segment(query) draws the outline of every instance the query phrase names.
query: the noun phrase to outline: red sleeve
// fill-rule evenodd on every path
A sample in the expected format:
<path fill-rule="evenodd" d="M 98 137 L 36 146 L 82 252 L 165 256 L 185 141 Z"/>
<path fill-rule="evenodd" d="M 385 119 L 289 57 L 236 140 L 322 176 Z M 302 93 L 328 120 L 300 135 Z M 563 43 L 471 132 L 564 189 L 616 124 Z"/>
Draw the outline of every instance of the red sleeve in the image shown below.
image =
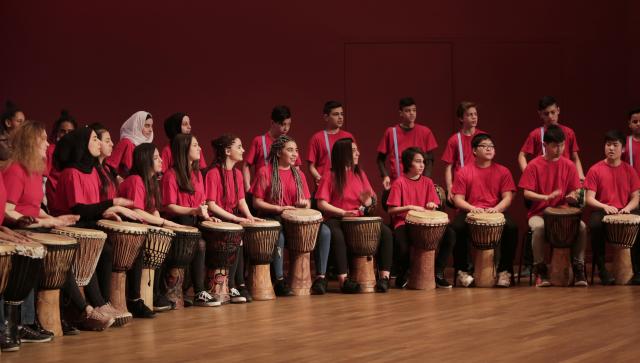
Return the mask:
<path fill-rule="evenodd" d="M 570 148 L 571 153 L 580 151 L 579 150 L 579 145 L 578 147 L 577 137 L 575 133 L 576 132 L 571 129 L 570 128 L 568 133 L 571 135 L 568 135 L 567 140 L 570 141 L 570 145 L 568 145 L 566 146 Z"/>
<path fill-rule="evenodd" d="M 389 140 L 389 135 L 391 132 L 391 128 L 387 128 L 384 133 L 382 138 L 377 148 L 377 152 L 380 153 L 388 155 L 390 153 Z"/>
<path fill-rule="evenodd" d="M 172 156 L 170 146 L 166 145 L 162 150 L 161 156 L 162 162 L 162 172 L 166 174 L 167 170 L 171 167 L 172 160 Z"/>
<path fill-rule="evenodd" d="M 144 210 L 146 210 L 145 205 L 146 190 L 141 178 L 138 176 L 130 176 L 120 185 L 119 192 L 119 196 L 125 198 L 129 199 L 133 201 L 133 208 Z"/>
<path fill-rule="evenodd" d="M 427 186 L 428 190 L 427 191 L 427 202 L 432 202 L 437 205 L 441 204 L 440 203 L 440 200 L 436 191 L 435 186 L 433 182 L 430 178 L 426 177 L 424 177 L 428 179 Z"/>
<path fill-rule="evenodd" d="M 537 192 L 538 190 L 538 184 L 536 176 L 535 169 L 530 162 L 524 170 L 522 175 L 519 181 L 518 186 L 523 189 L 532 191 Z"/>
<path fill-rule="evenodd" d="M 259 170 L 256 176 L 253 186 L 252 190 L 255 197 L 259 198 L 264 200 L 266 195 L 266 191 L 270 184 L 271 179 L 269 173 L 269 167 L 265 166 Z"/>
<path fill-rule="evenodd" d="M 571 161 L 570 166 L 569 172 L 567 175 L 567 184 L 568 188 L 567 190 L 568 192 L 576 190 L 582 187 L 581 186 L 581 185 L 579 177 L 576 166 Z M 632 174 L 636 174 L 635 172 Z"/>
<path fill-rule="evenodd" d="M 515 183 L 513 178 L 510 172 L 506 167 L 502 167 L 502 174 L 500 192 L 503 193 L 509 191 L 515 191 L 516 189 Z"/>
<path fill-rule="evenodd" d="M 462 195 L 466 195 L 467 185 L 467 174 L 465 171 L 466 167 L 461 169 L 460 170 L 454 180 L 454 182 L 452 188 L 452 192 L 455 196 L 457 194 Z"/>
<path fill-rule="evenodd" d="M 326 172 L 321 179 L 316 192 L 315 198 L 318 200 L 324 200 L 330 203 L 331 201 L 331 196 L 332 186 L 333 180 L 331 172 Z"/>
<path fill-rule="evenodd" d="M 311 138 L 309 142 L 309 148 L 308 152 L 307 161 L 314 164 L 317 163 L 318 159 L 319 152 L 318 147 L 318 140 L 317 133 L 316 132 Z"/>
<path fill-rule="evenodd" d="M 245 196 L 244 183 L 242 172 L 238 169 L 236 167 L 235 171 L 236 175 L 236 180 L 238 184 L 238 200 L 245 199 L 246 195 Z"/>
<path fill-rule="evenodd" d="M 24 189 L 27 182 L 25 172 L 23 168 L 19 165 L 14 162 L 3 172 L 5 188 L 6 188 L 6 200 L 14 205 L 18 203 L 21 199 L 24 193 Z"/>
<path fill-rule="evenodd" d="M 597 176 L 597 171 L 593 169 L 598 165 L 596 164 L 590 168 L 585 178 L 584 184 L 584 188 L 596 192 L 598 191 L 599 181 L 598 174 Z"/>
<path fill-rule="evenodd" d="M 456 156 L 455 153 L 457 148 L 457 144 L 455 141 L 455 136 L 452 136 L 447 142 L 443 154 L 441 158 L 441 160 L 448 164 L 453 164 L 454 158 Z"/>
<path fill-rule="evenodd" d="M 305 199 L 310 199 L 311 197 L 306 178 L 305 174 L 300 171 L 299 174 L 301 179 L 303 190 L 303 194 Z"/>
<path fill-rule="evenodd" d="M 389 195 L 387 201 L 387 206 L 397 207 L 401 207 L 402 199 L 402 181 L 401 183 L 402 178 L 398 178 L 394 180 L 391 186 Z"/>
<path fill-rule="evenodd" d="M 258 144 L 260 136 L 256 136 L 252 141 L 245 159 L 245 162 L 250 165 L 254 165 L 256 163 L 257 149 L 259 146 Z"/>
<path fill-rule="evenodd" d="M 632 193 L 640 189 L 640 178 L 633 168 L 627 165 L 627 167 L 629 170 L 630 180 L 631 190 L 630 192 Z"/>
<path fill-rule="evenodd" d="M 123 153 L 122 161 L 121 161 L 127 169 L 127 170 L 131 170 L 133 163 L 133 153 L 135 146 L 132 142 L 127 139 L 125 139 L 121 141 L 121 143 L 125 142 L 125 147 Z"/>
<path fill-rule="evenodd" d="M 438 144 L 437 143 L 434 135 L 432 131 L 427 127 L 425 127 L 425 129 L 426 133 L 424 138 L 425 144 L 425 152 L 429 152 L 437 148 Z"/>
<path fill-rule="evenodd" d="M 66 175 L 66 178 L 61 178 L 59 184 L 64 183 L 67 187 L 64 188 L 67 194 L 61 197 L 66 199 L 67 205 L 71 208 L 78 204 L 94 204 L 97 202 L 90 199 L 84 192 L 84 188 L 77 186 L 81 186 L 89 182 L 84 176 L 91 177 L 91 175 L 83 174 L 76 169 L 72 169 L 67 173 L 63 173 L 63 175 Z M 73 187 L 68 187 L 70 184 Z"/>
<path fill-rule="evenodd" d="M 527 137 L 520 151 L 525 153 L 528 154 L 533 155 L 534 153 L 534 146 L 533 133 L 530 133 Z"/>
<path fill-rule="evenodd" d="M 361 175 L 363 180 L 363 182 L 365 189 L 375 195 L 375 191 L 374 191 L 366 174 L 364 171 L 361 171 Z"/>
<path fill-rule="evenodd" d="M 170 171 L 163 176 L 162 181 L 162 191 L 163 205 L 166 206 L 170 204 L 178 204 L 177 200 L 178 194 L 178 186 L 176 178 L 175 173 L 170 170 Z"/>
<path fill-rule="evenodd" d="M 217 202 L 218 188 L 221 184 L 221 181 L 219 171 L 217 168 L 211 168 L 207 173 L 205 179 L 205 197 L 207 201 Z"/>

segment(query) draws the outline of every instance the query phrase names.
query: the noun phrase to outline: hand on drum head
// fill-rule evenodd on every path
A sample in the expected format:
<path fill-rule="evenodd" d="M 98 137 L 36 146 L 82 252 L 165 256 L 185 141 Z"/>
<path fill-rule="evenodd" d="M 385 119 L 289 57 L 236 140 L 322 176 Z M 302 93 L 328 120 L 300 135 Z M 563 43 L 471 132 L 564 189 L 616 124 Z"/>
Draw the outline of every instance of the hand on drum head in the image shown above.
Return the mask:
<path fill-rule="evenodd" d="M 619 210 L 618 213 L 621 214 L 629 214 L 631 213 L 631 209 L 629 207 L 625 207 L 625 208 Z"/>
<path fill-rule="evenodd" d="M 428 209 L 420 206 L 413 205 L 409 205 L 409 210 L 421 212 L 424 212 Z"/>
<path fill-rule="evenodd" d="M 427 202 L 426 209 L 433 210 L 437 209 L 438 207 L 438 205 L 432 202 L 429 202 L 428 204 Z"/>
<path fill-rule="evenodd" d="M 577 191 L 572 191 L 565 196 L 565 200 L 568 204 L 573 205 L 577 205 L 578 203 L 578 195 Z"/>
<path fill-rule="evenodd" d="M 309 208 L 310 206 L 310 201 L 307 199 L 301 199 L 296 202 L 296 207 L 301 208 Z"/>
<path fill-rule="evenodd" d="M 488 208 L 484 209 L 484 212 L 487 213 L 501 213 L 500 210 L 497 209 L 492 207 L 493 208 Z"/>
<path fill-rule="evenodd" d="M 15 232 L 8 228 L 4 226 L 0 226 L 0 239 L 3 239 L 10 242 L 28 242 L 31 240 L 24 235 L 16 232 Z"/>
<path fill-rule="evenodd" d="M 19 228 L 26 228 L 31 225 L 37 223 L 37 221 L 34 217 L 26 216 L 21 216 L 16 222 L 16 226 Z"/>
<path fill-rule="evenodd" d="M 357 210 L 350 210 L 346 211 L 343 211 L 342 216 L 343 217 L 355 217 L 360 215 L 360 212 Z"/>
<path fill-rule="evenodd" d="M 130 208 L 128 207 L 133 207 L 133 201 L 130 200 L 125 198 L 118 197 L 113 199 L 113 205 L 116 206 L 120 206 Z"/>
<path fill-rule="evenodd" d="M 472 213 L 484 213 L 485 211 L 484 209 L 475 207 L 476 206 L 472 206 L 472 207 L 469 212 Z"/>
<path fill-rule="evenodd" d="M 63 215 L 56 217 L 56 218 L 61 221 L 63 227 L 64 226 L 69 226 L 74 224 L 79 221 L 80 217 L 79 215 Z"/>
<path fill-rule="evenodd" d="M 616 208 L 612 206 L 608 206 L 608 205 L 603 208 L 603 209 L 606 214 L 618 214 L 619 212 L 620 211 Z"/>

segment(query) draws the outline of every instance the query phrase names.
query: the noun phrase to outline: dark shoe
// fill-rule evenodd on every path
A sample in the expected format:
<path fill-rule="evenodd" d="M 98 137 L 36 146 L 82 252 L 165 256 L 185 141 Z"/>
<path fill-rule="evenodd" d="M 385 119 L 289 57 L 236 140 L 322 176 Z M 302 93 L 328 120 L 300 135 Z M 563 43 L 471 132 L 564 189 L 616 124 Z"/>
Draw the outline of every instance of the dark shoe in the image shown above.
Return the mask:
<path fill-rule="evenodd" d="M 582 262 L 576 262 L 573 264 L 574 280 L 574 286 L 579 287 L 588 287 L 588 283 L 584 272 L 584 263 Z"/>
<path fill-rule="evenodd" d="M 314 281 L 311 288 L 312 292 L 317 295 L 321 295 L 325 294 L 327 289 L 328 283 L 325 277 L 317 277 Z"/>
<path fill-rule="evenodd" d="M 519 276 L 522 277 L 528 277 L 531 275 L 532 271 L 531 272 L 532 268 L 530 265 L 524 265 L 521 272 Z"/>
<path fill-rule="evenodd" d="M 384 293 L 388 292 L 389 286 L 390 285 L 389 281 L 389 277 L 384 277 L 378 279 L 375 287 L 377 292 Z"/>
<path fill-rule="evenodd" d="M 242 297 L 243 296 L 245 298 L 247 303 L 249 303 L 253 301 L 252 296 L 249 290 L 246 286 L 247 285 L 243 285 L 238 288 L 238 289 Z"/>
<path fill-rule="evenodd" d="M 354 294 L 360 292 L 360 284 L 352 280 L 348 279 L 346 279 L 340 289 L 342 293 L 349 294 Z"/>
<path fill-rule="evenodd" d="M 551 286 L 549 279 L 548 271 L 547 266 L 545 263 L 540 263 L 535 266 L 536 280 L 536 287 L 547 287 Z"/>
<path fill-rule="evenodd" d="M 134 318 L 151 318 L 155 317 L 155 313 L 147 307 L 142 299 L 138 299 L 136 300 L 127 300 L 127 308 Z"/>
<path fill-rule="evenodd" d="M 52 336 L 42 334 L 36 331 L 25 325 L 20 327 L 19 330 L 20 341 L 23 343 L 44 343 L 52 341 Z"/>
<path fill-rule="evenodd" d="M 444 274 L 438 273 L 440 274 L 436 274 L 435 281 L 437 289 L 438 288 L 452 288 L 452 284 L 449 282 L 444 278 Z"/>
<path fill-rule="evenodd" d="M 31 329 L 41 334 L 46 335 L 53 337 L 54 335 L 54 333 L 45 329 L 41 326 L 39 322 L 36 317 L 35 323 L 29 326 Z"/>
<path fill-rule="evenodd" d="M 20 338 L 20 325 L 19 325 L 21 317 L 21 304 L 16 305 L 5 302 L 4 304 L 5 320 L 5 328 L 2 335 L 2 339 L 0 342 L 0 346 L 1 350 L 6 352 L 15 351 L 19 351 L 21 343 Z"/>
<path fill-rule="evenodd" d="M 275 280 L 274 289 L 276 296 L 292 296 L 293 292 L 284 279 Z"/>
<path fill-rule="evenodd" d="M 640 272 L 636 272 L 633 276 L 633 277 L 629 282 L 630 285 L 640 285 Z"/>
<path fill-rule="evenodd" d="M 8 337 L 2 336 L 2 340 L 0 342 L 0 350 L 3 352 L 8 352 L 19 351 L 20 349 L 20 345 L 17 341 L 13 340 Z"/>
<path fill-rule="evenodd" d="M 396 278 L 395 281 L 395 287 L 399 289 L 401 289 L 405 288 L 408 282 L 408 281 L 406 277 L 406 273 L 399 273 Z"/>
<path fill-rule="evenodd" d="M 615 280 L 609 273 L 605 266 L 601 267 L 603 268 L 599 268 L 598 267 L 600 280 L 602 285 L 606 286 L 615 284 Z"/>
<path fill-rule="evenodd" d="M 75 327 L 67 322 L 66 320 L 62 320 L 61 323 L 63 334 L 65 336 L 69 336 L 76 335 L 80 334 L 80 331 Z"/>
<path fill-rule="evenodd" d="M 162 312 L 170 310 L 175 309 L 175 304 L 168 299 L 163 295 L 159 295 L 154 298 L 153 307 L 154 312 Z"/>

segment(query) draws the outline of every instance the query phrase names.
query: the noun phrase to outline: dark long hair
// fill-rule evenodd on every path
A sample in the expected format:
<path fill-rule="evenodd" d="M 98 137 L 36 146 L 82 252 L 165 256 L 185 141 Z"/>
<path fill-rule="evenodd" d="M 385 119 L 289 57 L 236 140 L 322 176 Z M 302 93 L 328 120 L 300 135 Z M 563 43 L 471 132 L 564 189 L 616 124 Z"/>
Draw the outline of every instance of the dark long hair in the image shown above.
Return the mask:
<path fill-rule="evenodd" d="M 116 172 L 111 166 L 107 164 L 106 159 L 101 162 L 97 161 L 96 166 L 100 180 L 100 199 L 103 200 L 107 198 L 109 187 L 111 186 L 117 190 L 117 182 Z M 109 130 L 105 126 L 99 123 L 95 122 L 87 126 L 91 129 L 96 132 L 98 139 L 102 140 L 102 136 Z"/>
<path fill-rule="evenodd" d="M 212 141 L 211 144 L 215 154 L 214 159 L 209 169 L 217 168 L 220 174 L 223 193 L 223 200 L 227 201 L 229 196 L 226 192 L 226 180 L 224 172 L 224 166 L 226 159 L 226 149 L 231 147 L 233 143 L 238 137 L 232 134 L 224 134 Z M 233 180 L 235 191 L 236 202 L 238 202 L 238 184 L 235 170 L 232 169 Z"/>
<path fill-rule="evenodd" d="M 289 136 L 285 135 L 281 135 L 275 140 L 271 146 L 268 159 L 269 163 L 272 167 L 271 186 L 271 200 L 277 202 L 279 206 L 283 203 L 282 186 L 279 176 L 279 154 L 283 149 L 287 142 L 295 142 L 295 140 Z M 304 194 L 301 177 L 298 170 L 294 165 L 290 168 L 295 180 L 297 192 L 297 200 L 303 199 Z"/>
<path fill-rule="evenodd" d="M 154 170 L 154 164 L 153 157 L 154 153 L 157 149 L 155 145 L 151 143 L 143 143 L 137 146 L 136 146 L 133 152 L 133 164 L 129 175 L 137 175 L 141 177 L 146 192 L 145 197 L 145 210 L 160 210 L 162 198 L 158 178 Z"/>
<path fill-rule="evenodd" d="M 196 193 L 191 178 L 192 171 L 199 172 L 199 164 L 197 159 L 190 164 L 188 158 L 190 146 L 192 142 L 193 136 L 190 134 L 177 134 L 171 142 L 171 148 L 173 160 L 173 169 L 175 170 L 178 186 L 181 191 L 191 194 Z"/>
<path fill-rule="evenodd" d="M 180 134 L 182 129 L 181 127 L 183 118 L 188 115 L 186 113 L 178 112 L 173 114 L 166 119 L 164 123 L 164 128 L 166 135 L 170 142 L 172 142 L 176 135 Z"/>
<path fill-rule="evenodd" d="M 358 176 L 361 174 L 358 165 L 354 165 L 352 145 L 354 140 L 350 138 L 343 138 L 335 141 L 331 154 L 331 169 L 333 173 L 333 179 L 336 191 L 340 195 L 345 187 L 347 175 L 346 169 L 351 168 L 354 173 Z"/>
<path fill-rule="evenodd" d="M 70 115 L 69 111 L 65 109 L 62 109 L 59 118 L 56 120 L 54 122 L 51 134 L 49 135 L 50 143 L 55 144 L 57 140 L 56 140 L 59 129 L 60 130 L 61 126 L 64 122 L 68 122 L 72 124 L 74 130 L 78 128 L 77 122 L 74 117 Z"/>

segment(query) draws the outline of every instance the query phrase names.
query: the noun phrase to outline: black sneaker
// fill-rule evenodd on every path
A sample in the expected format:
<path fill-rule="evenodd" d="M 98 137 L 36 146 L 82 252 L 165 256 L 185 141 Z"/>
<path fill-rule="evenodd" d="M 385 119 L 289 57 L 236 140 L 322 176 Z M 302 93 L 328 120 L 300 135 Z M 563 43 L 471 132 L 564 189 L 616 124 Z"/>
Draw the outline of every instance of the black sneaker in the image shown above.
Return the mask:
<path fill-rule="evenodd" d="M 327 289 L 328 283 L 325 277 L 317 277 L 314 281 L 311 288 L 312 292 L 317 295 L 321 295 L 325 294 Z"/>
<path fill-rule="evenodd" d="M 435 281 L 436 287 L 439 288 L 452 288 L 452 284 L 445 279 L 443 274 L 436 274 Z"/>
<path fill-rule="evenodd" d="M 48 335 L 52 337 L 54 336 L 54 333 L 43 328 L 39 322 L 37 318 L 35 319 L 35 323 L 30 325 L 29 327 L 33 330 L 39 333 L 44 335 Z"/>
<path fill-rule="evenodd" d="M 253 301 L 252 296 L 249 290 L 246 286 L 247 285 L 243 285 L 238 288 L 238 289 L 242 297 L 243 296 L 245 298 L 247 303 L 249 303 Z"/>
<path fill-rule="evenodd" d="M 607 269 L 603 267 L 604 268 L 599 268 L 599 274 L 600 280 L 602 285 L 606 286 L 615 284 L 615 280 L 609 273 Z"/>
<path fill-rule="evenodd" d="M 175 309 L 175 304 L 163 295 L 159 295 L 154 298 L 153 307 L 154 312 L 162 312 L 170 310 Z"/>
<path fill-rule="evenodd" d="M 284 279 L 275 280 L 274 289 L 276 296 L 292 296 L 293 292 Z"/>
<path fill-rule="evenodd" d="M 354 294 L 360 292 L 360 284 L 352 280 L 348 279 L 346 279 L 340 289 L 342 293 L 349 294 Z"/>
<path fill-rule="evenodd" d="M 61 320 L 61 325 L 64 337 L 65 336 L 69 336 L 76 335 L 80 334 L 80 332 L 77 328 L 70 324 L 65 320 Z"/>
<path fill-rule="evenodd" d="M 377 292 L 384 293 L 388 292 L 389 286 L 390 285 L 389 281 L 389 277 L 382 277 L 384 278 L 380 278 L 376 281 L 376 285 L 375 287 Z"/>
<path fill-rule="evenodd" d="M 25 343 L 44 343 L 52 341 L 52 336 L 47 335 L 39 333 L 40 332 L 35 331 L 28 326 L 21 326 L 19 329 L 20 342 Z"/>
<path fill-rule="evenodd" d="M 155 314 L 152 310 L 147 307 L 142 299 L 135 300 L 127 300 L 127 308 L 132 315 L 136 318 L 154 318 Z"/>
<path fill-rule="evenodd" d="M 636 272 L 633 276 L 633 277 L 629 282 L 630 285 L 640 285 L 640 272 Z"/>
<path fill-rule="evenodd" d="M 408 280 L 406 276 L 406 273 L 398 273 L 398 274 L 395 280 L 395 287 L 399 289 L 402 289 L 406 287 L 408 282 Z"/>
<path fill-rule="evenodd" d="M 582 262 L 578 262 L 573 264 L 574 280 L 574 286 L 579 287 L 587 287 L 588 283 L 584 272 L 584 265 Z"/>

